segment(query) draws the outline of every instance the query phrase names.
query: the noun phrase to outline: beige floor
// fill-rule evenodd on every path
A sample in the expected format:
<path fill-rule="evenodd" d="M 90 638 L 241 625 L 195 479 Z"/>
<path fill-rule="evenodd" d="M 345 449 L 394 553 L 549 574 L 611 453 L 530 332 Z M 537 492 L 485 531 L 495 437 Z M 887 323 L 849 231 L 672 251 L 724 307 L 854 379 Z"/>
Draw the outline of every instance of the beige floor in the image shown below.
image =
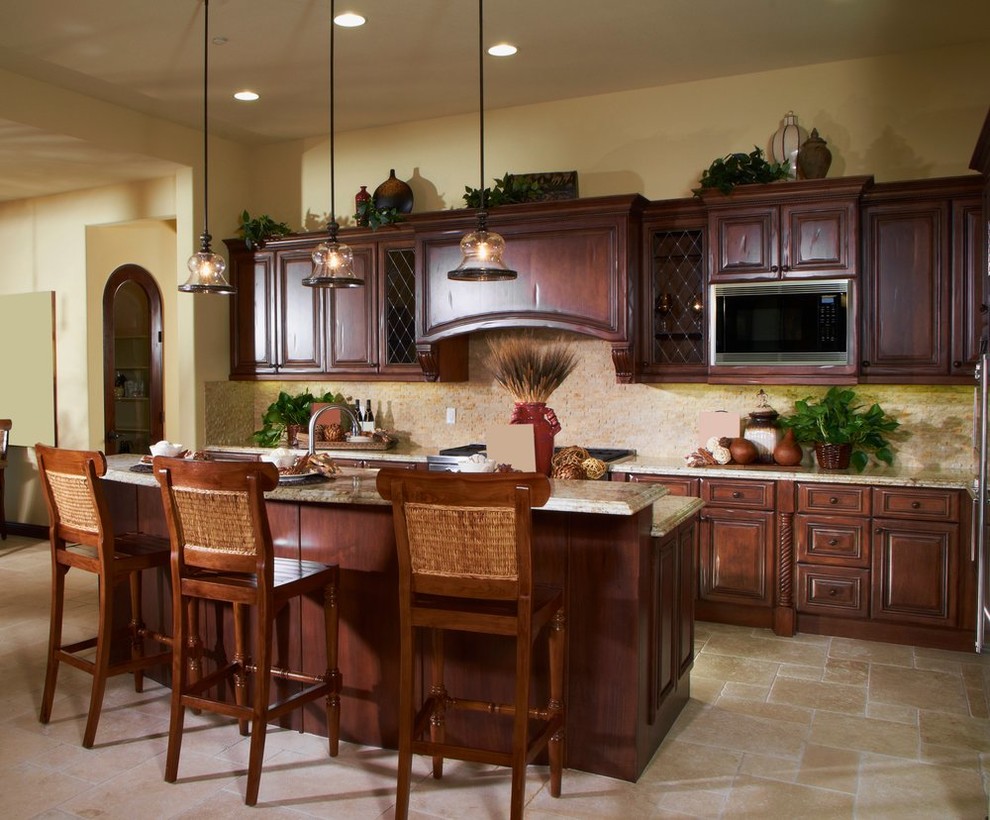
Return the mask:
<path fill-rule="evenodd" d="M 986 783 L 990 782 L 990 657 L 815 636 L 779 639 L 769 632 L 703 623 L 698 625 L 698 655 L 692 678 L 693 698 L 637 785 L 566 770 L 561 800 L 548 796 L 544 768 L 530 768 L 526 817 L 647 818 L 983 818 L 987 812 Z M 52 722 L 46 727 L 37 722 L 47 636 L 49 572 L 47 544 L 13 537 L 0 544 L 0 818 L 91 818 L 280 817 L 373 818 L 392 816 L 395 756 L 392 752 L 344 744 L 339 758 L 328 760 L 323 739 L 280 730 L 269 733 L 258 808 L 243 807 L 246 743 L 231 726 L 205 717 L 189 721 L 176 785 L 162 782 L 167 716 L 167 690 L 157 686 L 137 696 L 122 677 L 110 687 L 94 750 L 80 748 L 90 678 L 63 666 Z M 418 760 L 412 801 L 413 817 L 484 819 L 506 817 L 509 782 L 504 770 L 452 764 L 441 782 L 434 782 Z M 70 572 L 73 630 L 92 620 L 94 587 L 84 574 Z"/>

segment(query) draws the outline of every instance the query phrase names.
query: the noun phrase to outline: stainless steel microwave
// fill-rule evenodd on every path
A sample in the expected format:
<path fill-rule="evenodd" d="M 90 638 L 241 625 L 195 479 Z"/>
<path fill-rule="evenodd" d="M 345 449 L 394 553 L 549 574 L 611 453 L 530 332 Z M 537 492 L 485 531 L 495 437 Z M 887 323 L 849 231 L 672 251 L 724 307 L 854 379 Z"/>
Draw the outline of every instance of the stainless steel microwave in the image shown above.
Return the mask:
<path fill-rule="evenodd" d="M 819 280 L 811 281 L 750 282 L 712 285 L 710 303 L 715 308 L 709 311 L 711 355 L 710 361 L 715 365 L 758 366 L 786 365 L 821 366 L 847 366 L 851 364 L 853 313 L 850 308 L 850 284 L 848 280 Z"/>

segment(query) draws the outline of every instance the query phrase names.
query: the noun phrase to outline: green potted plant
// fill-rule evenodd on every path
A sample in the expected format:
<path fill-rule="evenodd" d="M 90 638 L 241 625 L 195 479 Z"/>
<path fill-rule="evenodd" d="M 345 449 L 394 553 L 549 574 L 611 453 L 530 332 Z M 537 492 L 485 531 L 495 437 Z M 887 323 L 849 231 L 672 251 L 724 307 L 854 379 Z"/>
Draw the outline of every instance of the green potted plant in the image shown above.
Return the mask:
<path fill-rule="evenodd" d="M 707 189 L 714 188 L 727 195 L 736 185 L 772 182 L 789 178 L 789 164 L 768 162 L 761 148 L 754 146 L 754 150 L 748 154 L 742 152 L 729 154 L 724 157 L 715 159 L 703 173 L 700 179 L 700 187 L 693 190 L 696 195 Z"/>
<path fill-rule="evenodd" d="M 495 178 L 493 188 L 486 187 L 484 191 L 484 201 L 486 207 L 495 207 L 502 205 L 541 200 L 545 192 L 541 183 L 524 175 L 514 175 L 506 172 L 501 179 Z M 481 201 L 481 195 L 479 190 L 465 185 L 465 193 L 463 197 L 467 207 L 479 208 Z"/>
<path fill-rule="evenodd" d="M 829 469 L 841 469 L 851 465 L 861 472 L 868 463 L 871 454 L 878 460 L 890 465 L 893 460 L 893 453 L 887 436 L 899 427 L 901 423 L 890 417 L 876 402 L 868 408 L 858 402 L 855 390 L 833 386 L 817 403 L 810 396 L 795 402 L 795 413 L 778 419 L 780 426 L 792 430 L 797 442 L 814 444 L 819 466 Z"/>
<path fill-rule="evenodd" d="M 238 231 L 249 250 L 254 250 L 263 246 L 266 239 L 274 237 L 284 236 L 292 233 L 290 228 L 285 222 L 277 222 L 265 213 L 253 219 L 245 209 L 240 216 L 240 223 Z"/>
<path fill-rule="evenodd" d="M 290 447 L 296 445 L 298 432 L 309 424 L 313 402 L 322 403 L 344 403 L 346 400 L 343 394 L 329 391 L 318 397 L 307 391 L 293 396 L 281 390 L 276 400 L 269 405 L 262 417 L 262 428 L 252 433 L 252 439 L 262 447 L 277 447 L 284 434 Z"/>

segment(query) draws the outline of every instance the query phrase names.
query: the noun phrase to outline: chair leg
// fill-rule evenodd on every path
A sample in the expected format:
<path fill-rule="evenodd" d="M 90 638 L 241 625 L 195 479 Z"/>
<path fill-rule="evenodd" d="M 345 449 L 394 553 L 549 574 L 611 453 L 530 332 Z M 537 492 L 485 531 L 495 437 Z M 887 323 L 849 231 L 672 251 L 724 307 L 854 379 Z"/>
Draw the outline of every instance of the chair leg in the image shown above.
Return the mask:
<path fill-rule="evenodd" d="M 58 652 L 61 646 L 62 636 L 62 624 L 64 609 L 65 576 L 68 571 L 68 567 L 53 563 L 52 578 L 52 593 L 48 653 L 45 682 L 39 718 L 41 723 L 47 724 L 50 719 L 58 674 L 59 664 Z"/>
<path fill-rule="evenodd" d="M 96 653 L 93 663 L 93 678 L 88 716 L 82 743 L 84 748 L 92 748 L 100 717 L 108 672 L 113 631 L 113 613 L 114 585 L 108 578 L 99 577 L 99 600 L 98 629 L 96 645 Z"/>
<path fill-rule="evenodd" d="M 338 663 L 339 613 L 338 597 L 339 573 L 335 571 L 332 582 L 324 589 L 324 612 L 327 665 L 325 674 L 330 685 L 330 690 L 326 698 L 326 717 L 327 723 L 329 755 L 333 757 L 337 756 L 339 751 L 340 719 L 340 695 L 342 684 Z"/>
<path fill-rule="evenodd" d="M 246 608 L 243 604 L 233 603 L 233 612 L 235 647 L 234 661 L 236 668 L 234 675 L 234 693 L 236 705 L 244 707 L 248 705 L 248 698 L 245 668 L 247 661 L 245 642 L 246 644 L 247 624 L 245 619 Z M 243 718 L 238 718 L 239 731 L 242 736 L 247 736 L 249 732 L 249 721 Z"/>
<path fill-rule="evenodd" d="M 271 655 L 270 650 L 274 626 L 271 613 L 266 611 L 266 606 L 259 607 L 257 636 L 253 646 L 255 658 L 255 676 L 253 698 L 253 710 L 245 803 L 248 807 L 256 805 L 259 791 L 266 736 L 271 677 Z"/>
<path fill-rule="evenodd" d="M 550 701 L 549 707 L 551 714 L 564 712 L 563 691 L 565 633 L 565 616 L 563 607 L 556 612 L 551 624 L 549 639 Z M 555 798 L 560 796 L 564 753 L 564 729 L 562 725 L 551 737 L 548 744 L 548 751 L 550 770 L 550 795 Z"/>
<path fill-rule="evenodd" d="M 518 634 L 516 640 L 515 701 L 514 706 L 515 710 L 512 745 L 512 779 L 510 805 L 510 820 L 521 820 L 523 814 L 527 760 L 530 684 L 532 648 L 531 642 Z"/>
<path fill-rule="evenodd" d="M 444 679 L 444 634 L 442 629 L 431 629 L 432 647 L 431 661 L 432 671 L 432 683 L 430 695 L 436 697 L 436 702 L 430 721 L 430 732 L 431 742 L 438 743 L 443 743 L 445 739 L 446 704 L 447 692 Z M 443 766 L 444 758 L 440 755 L 432 755 L 432 774 L 435 779 L 441 779 L 443 772 Z"/>
<path fill-rule="evenodd" d="M 182 699 L 187 688 L 191 670 L 191 651 L 195 645 L 195 640 L 190 630 L 195 622 L 191 615 L 197 605 L 195 600 L 184 600 L 174 601 L 173 626 L 172 688 L 170 707 L 170 719 L 164 781 L 172 783 L 176 781 L 182 740 L 185 708 Z"/>
<path fill-rule="evenodd" d="M 131 643 L 131 658 L 136 661 L 144 656 L 142 631 L 144 627 L 142 608 L 142 579 L 140 571 L 134 571 L 129 574 L 130 601 L 131 611 L 129 626 Z M 133 672 L 135 692 L 139 693 L 143 692 L 143 684 L 144 670 L 139 668 Z"/>
<path fill-rule="evenodd" d="M 395 815 L 396 820 L 404 820 L 408 817 L 411 781 L 412 749 L 412 732 L 414 717 L 413 697 L 414 677 L 413 663 L 414 649 L 414 639 L 412 626 L 403 621 L 400 625 L 399 707 L 397 780 Z"/>

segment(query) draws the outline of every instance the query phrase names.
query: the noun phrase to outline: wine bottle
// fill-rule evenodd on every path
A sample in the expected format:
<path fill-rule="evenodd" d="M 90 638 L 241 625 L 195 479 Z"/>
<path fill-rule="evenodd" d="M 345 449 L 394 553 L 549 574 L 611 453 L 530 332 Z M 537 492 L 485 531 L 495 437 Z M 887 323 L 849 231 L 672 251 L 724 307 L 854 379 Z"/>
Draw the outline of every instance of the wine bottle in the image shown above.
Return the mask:
<path fill-rule="evenodd" d="M 366 408 L 362 423 L 362 431 L 368 433 L 373 433 L 375 429 L 375 420 L 370 399 L 366 401 Z"/>
<path fill-rule="evenodd" d="M 361 430 L 363 430 L 363 414 L 361 408 L 360 400 L 355 400 L 354 410 L 353 408 L 354 417 L 357 427 Z"/>

